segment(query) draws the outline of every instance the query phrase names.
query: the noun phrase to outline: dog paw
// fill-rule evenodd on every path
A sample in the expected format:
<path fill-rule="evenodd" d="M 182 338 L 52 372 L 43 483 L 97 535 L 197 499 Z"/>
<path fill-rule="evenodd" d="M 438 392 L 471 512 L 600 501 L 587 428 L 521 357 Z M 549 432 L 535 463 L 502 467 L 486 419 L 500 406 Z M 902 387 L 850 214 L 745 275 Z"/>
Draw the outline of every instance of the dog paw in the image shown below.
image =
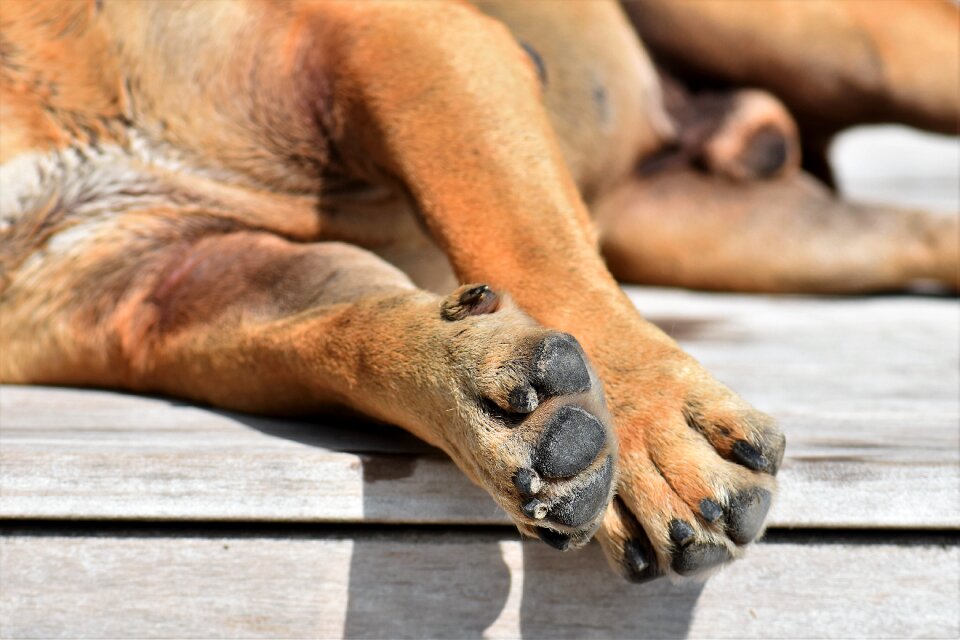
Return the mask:
<path fill-rule="evenodd" d="M 634 404 L 618 429 L 620 444 L 618 495 L 606 513 L 599 540 L 612 564 L 630 581 L 643 582 L 668 574 L 687 576 L 703 574 L 741 555 L 743 548 L 760 535 L 776 489 L 775 477 L 784 452 L 785 439 L 768 416 L 750 407 L 723 386 L 709 378 L 696 364 L 686 360 L 675 369 L 684 373 L 663 376 L 648 387 L 662 390 L 653 401 Z"/>
<path fill-rule="evenodd" d="M 473 479 L 486 488 L 515 521 L 520 530 L 560 550 L 584 545 L 598 528 L 612 496 L 615 474 L 616 444 L 601 385 L 579 343 L 570 335 L 542 329 L 483 285 L 461 288 L 442 303 L 441 313 L 457 331 L 449 349 L 457 361 L 456 369 L 467 373 L 463 384 L 472 392 L 458 404 L 466 429 L 446 429 L 458 435 L 448 448 L 455 460 Z"/>
<path fill-rule="evenodd" d="M 741 90 L 718 98 L 724 105 L 721 118 L 713 124 L 714 128 L 702 143 L 697 157 L 710 172 L 739 181 L 769 179 L 796 171 L 800 165 L 800 152 L 799 137 L 796 124 L 786 108 L 774 96 L 758 90 Z"/>

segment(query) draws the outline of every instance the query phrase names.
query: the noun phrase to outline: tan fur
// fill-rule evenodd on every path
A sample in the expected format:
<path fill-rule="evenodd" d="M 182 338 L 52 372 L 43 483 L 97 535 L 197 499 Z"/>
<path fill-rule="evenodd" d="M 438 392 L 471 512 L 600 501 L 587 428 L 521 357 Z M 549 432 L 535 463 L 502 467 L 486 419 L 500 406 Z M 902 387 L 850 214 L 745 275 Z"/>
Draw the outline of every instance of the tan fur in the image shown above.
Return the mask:
<path fill-rule="evenodd" d="M 668 337 L 642 319 L 621 291 L 597 249 L 602 245 L 618 275 L 630 279 L 710 288 L 848 290 L 907 285 L 916 276 L 950 280 L 957 249 L 921 214 L 868 238 L 858 256 L 897 245 L 902 230 L 918 239 L 881 270 L 881 257 L 825 262 L 807 281 L 799 277 L 820 259 L 814 250 L 782 256 L 762 253 L 783 215 L 804 215 L 798 242 L 826 229 L 824 243 L 853 242 L 862 219 L 837 204 L 845 224 L 821 224 L 803 209 L 833 197 L 798 188 L 797 135 L 787 110 L 771 95 L 750 93 L 694 137 L 664 94 L 659 76 L 621 11 L 614 3 L 479 3 L 480 9 L 457 2 L 86 2 L 3 2 L 0 17 L 0 183 L 4 188 L 0 233 L 0 379 L 6 382 L 93 385 L 165 393 L 242 411 L 281 413 L 345 408 L 400 425 L 443 449 L 531 535 L 548 529 L 582 545 L 596 530 L 613 563 L 630 573 L 628 545 L 647 539 L 661 573 L 677 569 L 671 522 L 689 522 L 698 543 L 740 553 L 722 524 L 702 519 L 702 499 L 728 507 L 745 488 L 774 489 L 773 476 L 737 463 L 736 447 L 746 442 L 778 463 L 784 441 L 772 422 L 713 379 Z M 609 432 L 595 459 L 571 477 L 536 480 L 538 496 L 552 508 L 602 479 L 607 458 L 616 459 L 618 501 L 575 527 L 542 523 L 542 508 L 526 513 L 512 477 L 531 460 L 551 418 L 566 407 L 589 413 Z M 540 346 L 559 331 L 575 335 L 591 360 L 589 389 L 531 397 L 534 407 L 504 418 L 527 383 Z M 764 125 L 792 152 L 773 171 L 752 171 L 751 141 Z M 708 231 L 659 224 L 654 213 L 692 219 L 706 201 Z M 718 253 L 691 253 L 683 248 L 718 233 L 732 234 Z M 652 173 L 636 173 L 636 164 L 666 157 L 686 144 L 690 153 Z M 689 173 L 689 159 L 706 159 L 706 169 L 747 182 L 735 185 Z M 450 290 L 457 283 L 488 283 L 493 292 L 474 295 L 470 286 L 442 298 L 422 287 Z M 757 199 L 781 197 L 772 218 L 758 222 Z M 737 260 L 745 249 L 765 260 L 765 266 Z M 729 220 L 731 215 L 760 230 L 760 238 Z M 545 60 L 541 70 L 517 39 Z M 867 35 L 878 30 L 873 18 L 862 23 Z M 681 91 L 681 106 L 700 104 Z M 716 19 L 735 26 L 744 15 Z"/>

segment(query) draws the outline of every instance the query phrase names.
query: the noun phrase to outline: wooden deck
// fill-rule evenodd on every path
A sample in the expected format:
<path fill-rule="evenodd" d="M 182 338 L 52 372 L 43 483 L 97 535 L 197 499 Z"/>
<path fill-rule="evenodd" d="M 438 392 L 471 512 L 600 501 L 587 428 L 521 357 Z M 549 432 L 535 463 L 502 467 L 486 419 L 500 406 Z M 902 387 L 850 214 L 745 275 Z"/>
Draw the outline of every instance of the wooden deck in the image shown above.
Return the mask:
<path fill-rule="evenodd" d="M 575 638 L 592 637 L 959 637 L 960 621 L 960 307 L 956 299 L 925 297 L 830 298 L 717 295 L 632 287 L 627 290 L 646 316 L 660 324 L 723 380 L 779 419 L 789 439 L 769 535 L 745 558 L 704 583 L 625 585 L 609 571 L 597 545 L 563 555 L 539 543 L 522 541 L 488 496 L 467 482 L 444 456 L 394 428 L 350 422 L 268 420 L 191 406 L 178 401 L 88 390 L 0 386 L 0 637 L 477 637 Z M 919 194 L 932 206 L 956 211 L 957 197 L 941 163 L 938 173 L 901 180 L 897 195 Z M 858 165 L 851 162 L 845 183 L 861 193 L 884 192 L 891 180 L 857 176 Z"/>

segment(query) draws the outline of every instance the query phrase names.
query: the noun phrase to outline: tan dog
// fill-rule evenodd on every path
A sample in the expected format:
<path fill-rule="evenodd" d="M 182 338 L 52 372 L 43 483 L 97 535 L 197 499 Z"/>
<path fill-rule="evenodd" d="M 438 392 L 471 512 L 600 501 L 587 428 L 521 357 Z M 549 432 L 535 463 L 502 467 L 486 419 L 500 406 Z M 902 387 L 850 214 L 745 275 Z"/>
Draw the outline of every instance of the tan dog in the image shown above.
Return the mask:
<path fill-rule="evenodd" d="M 735 556 L 762 531 L 785 441 L 772 422 L 718 382 L 634 310 L 600 256 L 622 280 L 722 289 L 856 291 L 904 287 L 918 277 L 957 286 L 957 223 L 913 212 L 882 212 L 843 203 L 799 170 L 801 137 L 821 145 L 835 130 L 859 121 L 891 119 L 954 132 L 958 113 L 956 9 L 923 1 L 864 10 L 866 3 L 772 2 L 650 2 L 630 7 L 632 17 L 664 66 L 655 69 L 620 6 L 604 2 L 393 2 L 146 2 L 5 0 L 0 7 L 0 160 L 2 167 L 0 378 L 6 382 L 105 386 L 174 395 L 237 410 L 283 414 L 339 407 L 398 424 L 445 451 L 512 516 L 520 530 L 561 549 L 585 543 L 596 532 L 613 564 L 632 580 L 700 573 Z"/>

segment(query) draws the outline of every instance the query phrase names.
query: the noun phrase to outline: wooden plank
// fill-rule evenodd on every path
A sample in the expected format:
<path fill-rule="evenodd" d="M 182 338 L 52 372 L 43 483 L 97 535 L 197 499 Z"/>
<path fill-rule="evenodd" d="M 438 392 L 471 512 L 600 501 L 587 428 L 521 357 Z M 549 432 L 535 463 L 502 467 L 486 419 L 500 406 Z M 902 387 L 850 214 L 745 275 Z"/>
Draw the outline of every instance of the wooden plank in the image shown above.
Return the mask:
<path fill-rule="evenodd" d="M 264 637 L 544 637 L 557 638 L 632 637 L 636 638 L 957 637 L 958 567 L 960 555 L 956 541 L 931 540 L 918 544 L 784 541 L 757 545 L 746 560 L 734 564 L 706 582 L 626 584 L 609 572 L 597 546 L 562 555 L 537 543 L 521 543 L 495 532 L 474 534 L 408 533 L 339 535 L 320 532 L 290 536 L 156 535 L 99 536 L 21 535 L 14 533 L 0 540 L 3 575 L 0 612 L 2 638 L 111 637 L 165 638 Z"/>
<path fill-rule="evenodd" d="M 676 336 L 721 379 L 780 420 L 788 436 L 788 456 L 781 473 L 782 494 L 771 515 L 773 526 L 942 528 L 960 526 L 958 455 L 960 308 L 955 300 L 898 297 L 822 300 L 813 298 L 714 295 L 631 287 L 630 292 L 642 310 Z M 351 422 L 274 421 L 194 407 L 181 402 L 96 391 L 0 387 L 0 518 L 25 518 L 319 521 L 486 524 L 507 522 L 488 496 L 468 483 L 442 455 L 394 428 Z"/>

